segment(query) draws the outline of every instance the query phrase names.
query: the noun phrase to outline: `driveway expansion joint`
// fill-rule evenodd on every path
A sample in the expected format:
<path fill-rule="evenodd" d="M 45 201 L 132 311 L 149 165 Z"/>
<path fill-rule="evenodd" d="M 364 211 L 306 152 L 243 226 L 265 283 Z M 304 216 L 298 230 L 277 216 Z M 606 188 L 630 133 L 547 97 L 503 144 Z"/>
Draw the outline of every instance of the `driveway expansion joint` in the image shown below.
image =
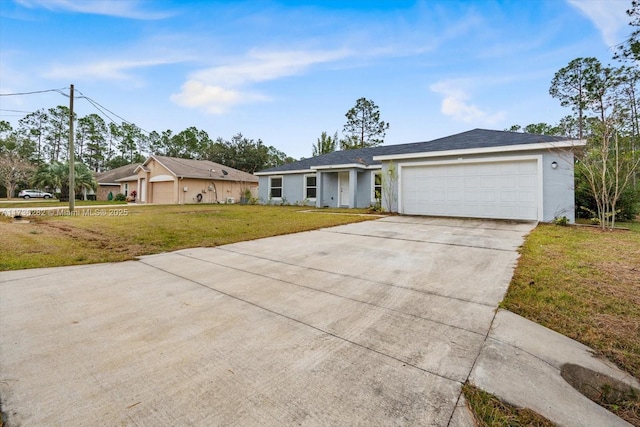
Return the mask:
<path fill-rule="evenodd" d="M 381 281 L 377 281 L 354 275 L 336 272 L 308 266 L 302 266 L 298 264 L 286 262 L 281 260 L 264 256 L 261 256 L 240 251 L 234 251 L 225 246 L 212 248 L 214 249 L 224 251 L 240 255 L 253 257 L 254 258 L 290 266 L 302 268 L 313 271 L 335 275 L 351 279 L 354 279 L 394 288 L 402 289 L 417 293 L 450 299 L 466 303 L 487 307 L 495 308 L 496 304 L 490 304 L 435 292 L 423 290 L 407 286 L 403 286 L 388 282 Z"/>
<path fill-rule="evenodd" d="M 385 240 L 390 240 L 403 241 L 417 243 L 449 246 L 467 248 L 495 251 L 508 252 L 513 252 L 512 249 L 495 248 L 483 246 L 471 245 L 467 245 L 458 243 L 430 241 L 418 239 L 404 238 L 357 233 L 352 233 L 328 229 L 321 229 L 320 232 L 333 233 L 337 234 L 357 236 Z"/>
<path fill-rule="evenodd" d="M 418 366 L 406 360 L 404 360 L 354 341 L 331 332 L 303 321 L 252 302 L 248 300 L 220 290 L 208 285 L 179 274 L 170 271 L 147 263 L 143 261 L 144 264 L 165 273 L 197 285 L 230 298 L 236 300 L 278 316 L 305 326 L 334 338 L 366 350 L 377 354 L 429 374 L 451 381 L 462 384 L 461 381 Z"/>
<path fill-rule="evenodd" d="M 403 221 L 385 220 L 382 222 L 395 224 L 416 226 L 424 228 L 429 227 L 459 228 L 462 229 L 477 229 L 497 231 L 520 232 L 523 230 L 498 227 L 484 226 L 488 222 L 495 222 L 512 225 L 510 224 L 530 225 L 534 227 L 539 223 L 535 221 L 524 221 L 512 222 L 507 220 L 503 221 L 497 220 L 492 220 L 482 221 L 482 225 L 463 225 L 459 224 L 453 225 L 445 223 L 437 223 L 443 219 L 440 217 L 433 217 L 438 219 L 438 221 L 429 222 L 425 223 L 421 221 Z M 402 216 L 402 218 L 411 218 L 407 216 Z"/>
<path fill-rule="evenodd" d="M 395 315 L 400 315 L 422 320 L 455 329 L 478 335 L 484 335 L 475 331 L 465 328 L 453 325 L 433 319 L 409 313 L 396 309 L 346 296 L 309 286 L 302 285 L 294 282 L 285 280 L 280 278 L 258 273 L 251 271 L 204 259 L 182 253 L 178 255 L 198 261 L 203 262 L 230 269 L 244 273 L 276 281 L 297 287 L 328 295 L 366 305 L 391 312 Z M 286 263 L 289 265 L 296 266 L 302 269 L 312 269 L 307 267 Z M 251 256 L 239 252 L 229 251 L 234 253 L 247 256 Z M 340 276 L 347 277 L 338 273 L 331 273 Z M 373 282 L 371 283 L 383 284 L 379 282 Z M 364 279 L 359 279 L 364 281 L 371 282 Z M 411 290 L 410 288 L 402 288 L 404 289 Z M 324 271 L 326 274 L 331 272 Z"/>

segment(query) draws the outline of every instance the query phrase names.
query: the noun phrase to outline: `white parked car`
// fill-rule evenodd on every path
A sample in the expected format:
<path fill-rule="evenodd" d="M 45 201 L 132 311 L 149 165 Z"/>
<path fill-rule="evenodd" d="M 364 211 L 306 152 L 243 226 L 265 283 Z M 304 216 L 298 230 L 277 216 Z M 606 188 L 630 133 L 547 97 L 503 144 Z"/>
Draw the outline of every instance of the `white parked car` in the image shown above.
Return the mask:
<path fill-rule="evenodd" d="M 32 189 L 26 189 L 19 192 L 18 197 L 26 199 L 33 198 L 41 198 L 48 199 L 53 197 L 54 196 L 50 193 L 38 190 Z"/>

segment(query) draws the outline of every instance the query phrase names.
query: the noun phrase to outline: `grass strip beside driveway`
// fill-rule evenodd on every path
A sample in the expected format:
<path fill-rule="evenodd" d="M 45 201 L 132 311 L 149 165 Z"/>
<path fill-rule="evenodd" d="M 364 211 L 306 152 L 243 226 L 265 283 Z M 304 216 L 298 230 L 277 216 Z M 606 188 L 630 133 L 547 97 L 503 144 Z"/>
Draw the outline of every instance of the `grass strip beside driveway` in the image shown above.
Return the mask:
<path fill-rule="evenodd" d="M 635 223 L 628 223 L 628 231 L 604 231 L 598 228 L 584 227 L 564 227 L 542 224 L 531 232 L 520 251 L 521 255 L 507 294 L 500 306 L 589 346 L 640 380 L 640 230 Z M 640 425 L 640 401 L 629 401 L 609 406 L 611 410 L 634 425 Z"/>
<path fill-rule="evenodd" d="M 474 415 L 475 422 L 479 426 L 518 426 L 541 427 L 554 427 L 555 424 L 533 411 L 527 408 L 518 408 L 503 402 L 495 396 L 467 383 L 463 385 L 463 392 L 469 407 Z"/>
<path fill-rule="evenodd" d="M 78 208 L 73 216 L 62 210 L 43 211 L 25 218 L 23 222 L 16 222 L 11 217 L 0 216 L 0 271 L 131 260 L 139 256 L 194 247 L 210 247 L 242 241 L 304 231 L 373 219 L 375 216 L 353 215 L 366 211 L 350 210 L 332 210 L 333 214 L 324 216 L 325 209 L 317 209 L 318 215 L 307 207 L 241 205 L 116 205 L 106 208 Z"/>

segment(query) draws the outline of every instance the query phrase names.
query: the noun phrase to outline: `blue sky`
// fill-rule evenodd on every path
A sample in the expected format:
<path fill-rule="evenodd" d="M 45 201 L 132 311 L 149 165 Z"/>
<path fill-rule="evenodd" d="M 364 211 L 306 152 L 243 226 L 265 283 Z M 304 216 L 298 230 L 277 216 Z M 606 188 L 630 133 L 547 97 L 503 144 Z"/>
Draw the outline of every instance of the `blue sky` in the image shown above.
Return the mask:
<path fill-rule="evenodd" d="M 312 145 L 323 131 L 341 133 L 347 111 L 362 96 L 372 100 L 379 106 L 382 119 L 391 123 L 384 144 L 424 141 L 476 128 L 505 129 L 512 125 L 545 122 L 553 124 L 569 112 L 547 94 L 553 74 L 574 58 L 592 56 L 613 65 L 612 48 L 632 32 L 626 12 L 631 0 L 557 0 L 293 1 L 259 1 L 233 2 L 197 0 L 0 0 L 0 94 L 64 88 L 74 83 L 76 89 L 124 119 L 147 131 L 182 130 L 191 126 L 207 131 L 210 137 L 230 139 L 238 131 L 297 158 L 311 156 Z M 28 111 L 68 104 L 68 99 L 55 92 L 35 95 L 0 97 L 0 118 L 16 125 L 22 113 L 6 110 Z M 74 107 L 80 116 L 98 112 L 91 104 L 79 98 Z"/>

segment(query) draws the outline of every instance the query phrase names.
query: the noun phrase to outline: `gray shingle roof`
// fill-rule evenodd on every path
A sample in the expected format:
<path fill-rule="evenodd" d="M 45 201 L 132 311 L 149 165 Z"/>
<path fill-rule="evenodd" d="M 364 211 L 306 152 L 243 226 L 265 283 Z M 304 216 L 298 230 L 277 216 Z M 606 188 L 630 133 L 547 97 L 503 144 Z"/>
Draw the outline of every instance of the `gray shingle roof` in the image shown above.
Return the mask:
<path fill-rule="evenodd" d="M 572 139 L 563 137 L 481 129 L 474 129 L 465 132 L 429 141 L 341 151 L 337 151 L 260 171 L 262 173 L 294 171 L 299 170 L 306 170 L 318 166 L 349 164 L 359 163 L 366 166 L 380 164 L 380 161 L 373 160 L 374 156 L 420 153 L 454 150 L 475 149 L 552 142 L 568 141 Z"/>
<path fill-rule="evenodd" d="M 141 164 L 136 163 L 116 168 L 111 170 L 97 173 L 95 175 L 97 182 L 102 185 L 107 184 L 116 184 L 118 179 L 119 179 L 135 175 L 134 170 Z"/>
<path fill-rule="evenodd" d="M 167 168 L 178 177 L 202 179 L 207 179 L 224 180 L 246 182 L 257 182 L 258 178 L 253 175 L 215 162 L 204 160 L 198 160 L 178 158 L 162 156 L 151 156 Z"/>

